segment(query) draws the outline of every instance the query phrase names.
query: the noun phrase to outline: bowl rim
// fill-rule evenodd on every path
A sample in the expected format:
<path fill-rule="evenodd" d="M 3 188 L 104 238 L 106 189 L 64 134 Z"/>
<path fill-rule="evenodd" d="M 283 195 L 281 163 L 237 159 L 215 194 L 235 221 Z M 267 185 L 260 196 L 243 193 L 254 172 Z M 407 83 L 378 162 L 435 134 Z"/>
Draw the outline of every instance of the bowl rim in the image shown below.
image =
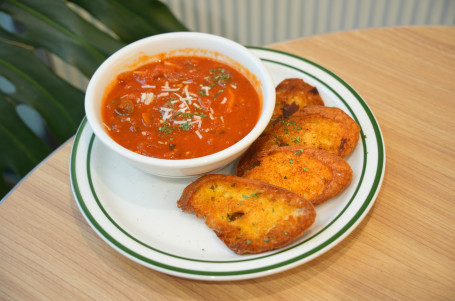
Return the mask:
<path fill-rule="evenodd" d="M 260 135 L 264 130 L 268 124 L 272 116 L 275 104 L 275 88 L 273 80 L 270 73 L 260 59 L 256 56 L 246 47 L 232 40 L 219 36 L 211 34 L 196 32 L 172 32 L 170 33 L 158 34 L 141 39 L 127 45 L 118 50 L 111 55 L 100 65 L 92 76 L 86 90 L 84 102 L 87 119 L 96 137 L 100 139 L 104 144 L 122 156 L 137 163 L 156 166 L 158 168 L 192 168 L 225 160 L 233 155 L 246 150 Z M 212 40 L 221 43 L 227 44 L 234 49 L 247 56 L 258 69 L 263 77 L 260 81 L 262 94 L 262 109 L 258 120 L 252 130 L 244 137 L 234 144 L 222 150 L 205 156 L 186 159 L 167 159 L 151 157 L 140 154 L 126 148 L 113 140 L 98 121 L 96 109 L 93 109 L 92 96 L 99 82 L 107 69 L 118 60 L 123 59 L 132 52 L 136 51 L 138 55 L 142 51 L 139 49 L 144 45 L 157 42 L 163 39 L 178 39 L 183 37 L 187 38 L 192 36 L 198 39 Z M 232 60 L 237 61 L 222 51 L 216 50 Z M 194 47 L 176 46 L 175 49 L 196 48 Z M 268 104 L 266 107 L 264 99 L 269 94 Z M 257 77 L 257 73 L 251 72 Z M 104 92 L 106 87 L 102 87 Z"/>

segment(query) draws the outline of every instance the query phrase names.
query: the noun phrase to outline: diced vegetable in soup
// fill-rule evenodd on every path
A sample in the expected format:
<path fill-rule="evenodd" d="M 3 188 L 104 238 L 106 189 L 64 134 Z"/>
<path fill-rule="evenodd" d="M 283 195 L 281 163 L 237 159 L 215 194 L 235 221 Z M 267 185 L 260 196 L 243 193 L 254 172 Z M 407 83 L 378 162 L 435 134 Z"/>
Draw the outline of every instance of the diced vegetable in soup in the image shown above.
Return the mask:
<path fill-rule="evenodd" d="M 252 83 L 240 72 L 224 63 L 207 58 L 192 56 L 177 56 L 163 59 L 143 66 L 135 70 L 120 74 L 103 100 L 102 117 L 105 127 L 112 138 L 122 146 L 140 154 L 152 157 L 170 159 L 186 159 L 200 157 L 218 152 L 238 142 L 252 130 L 259 118 L 261 107 L 260 97 Z"/>

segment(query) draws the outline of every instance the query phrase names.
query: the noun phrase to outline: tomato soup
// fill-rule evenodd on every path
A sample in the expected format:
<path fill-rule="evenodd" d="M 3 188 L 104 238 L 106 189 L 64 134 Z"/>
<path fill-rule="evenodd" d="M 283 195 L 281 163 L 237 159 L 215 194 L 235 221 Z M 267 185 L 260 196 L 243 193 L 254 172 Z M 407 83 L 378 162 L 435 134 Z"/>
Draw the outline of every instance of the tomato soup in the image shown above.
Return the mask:
<path fill-rule="evenodd" d="M 102 119 L 109 134 L 117 143 L 130 150 L 146 156 L 167 159 L 186 159 L 204 156 L 218 152 L 238 142 L 252 130 L 259 118 L 261 107 L 260 97 L 254 86 L 243 74 L 226 64 L 209 58 L 194 56 L 176 56 L 162 59 L 118 75 L 111 88 L 104 97 L 102 107 Z"/>

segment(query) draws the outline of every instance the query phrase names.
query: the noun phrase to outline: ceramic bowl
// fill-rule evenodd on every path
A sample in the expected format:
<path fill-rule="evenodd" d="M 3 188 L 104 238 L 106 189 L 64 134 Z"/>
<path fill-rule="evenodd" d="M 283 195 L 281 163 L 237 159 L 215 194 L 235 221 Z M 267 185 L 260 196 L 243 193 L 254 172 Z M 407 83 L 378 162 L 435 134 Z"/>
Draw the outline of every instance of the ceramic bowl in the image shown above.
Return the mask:
<path fill-rule="evenodd" d="M 181 177 L 194 176 L 212 172 L 229 164 L 235 160 L 256 140 L 266 127 L 271 118 L 275 104 L 275 86 L 268 71 L 260 60 L 250 50 L 235 42 L 225 38 L 209 34 L 190 32 L 176 32 L 151 36 L 137 41 L 122 48 L 106 59 L 96 71 L 90 80 L 85 94 L 85 110 L 88 121 L 96 137 L 109 149 L 115 152 L 138 168 L 148 173 L 160 176 L 171 177 Z M 127 149 L 114 141 L 106 131 L 101 118 L 101 106 L 103 97 L 109 86 L 121 72 L 135 69 L 146 62 L 148 58 L 152 59 L 158 55 L 165 53 L 170 56 L 189 52 L 195 52 L 189 55 L 207 56 L 238 67 L 254 82 L 262 103 L 262 109 L 259 120 L 254 127 L 243 139 L 231 146 L 221 151 L 206 156 L 191 159 L 175 160 L 154 158 L 142 155 Z"/>

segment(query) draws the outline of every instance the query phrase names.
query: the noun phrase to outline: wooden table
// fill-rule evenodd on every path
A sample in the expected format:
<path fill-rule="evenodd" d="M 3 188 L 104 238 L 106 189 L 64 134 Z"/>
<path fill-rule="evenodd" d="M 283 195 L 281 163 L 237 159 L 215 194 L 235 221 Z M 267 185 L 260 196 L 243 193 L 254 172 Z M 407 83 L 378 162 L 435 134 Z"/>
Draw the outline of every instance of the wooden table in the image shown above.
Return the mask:
<path fill-rule="evenodd" d="M 72 300 L 130 299 L 138 300 L 270 300 L 335 299 L 388 300 L 392 299 L 427 300 L 455 300 L 455 27 L 415 27 L 364 30 L 323 35 L 276 44 L 271 47 L 307 58 L 331 70 L 352 85 L 371 107 L 382 129 L 386 148 L 387 162 L 383 186 L 372 209 L 364 220 L 350 235 L 334 248 L 308 263 L 281 273 L 255 279 L 227 282 L 206 282 L 178 278 L 154 271 L 125 258 L 99 238 L 85 220 L 78 208 L 71 190 L 69 175 L 69 163 L 72 139 L 56 151 L 27 177 L 0 205 L 0 300 L 60 300 L 64 298 Z"/>

